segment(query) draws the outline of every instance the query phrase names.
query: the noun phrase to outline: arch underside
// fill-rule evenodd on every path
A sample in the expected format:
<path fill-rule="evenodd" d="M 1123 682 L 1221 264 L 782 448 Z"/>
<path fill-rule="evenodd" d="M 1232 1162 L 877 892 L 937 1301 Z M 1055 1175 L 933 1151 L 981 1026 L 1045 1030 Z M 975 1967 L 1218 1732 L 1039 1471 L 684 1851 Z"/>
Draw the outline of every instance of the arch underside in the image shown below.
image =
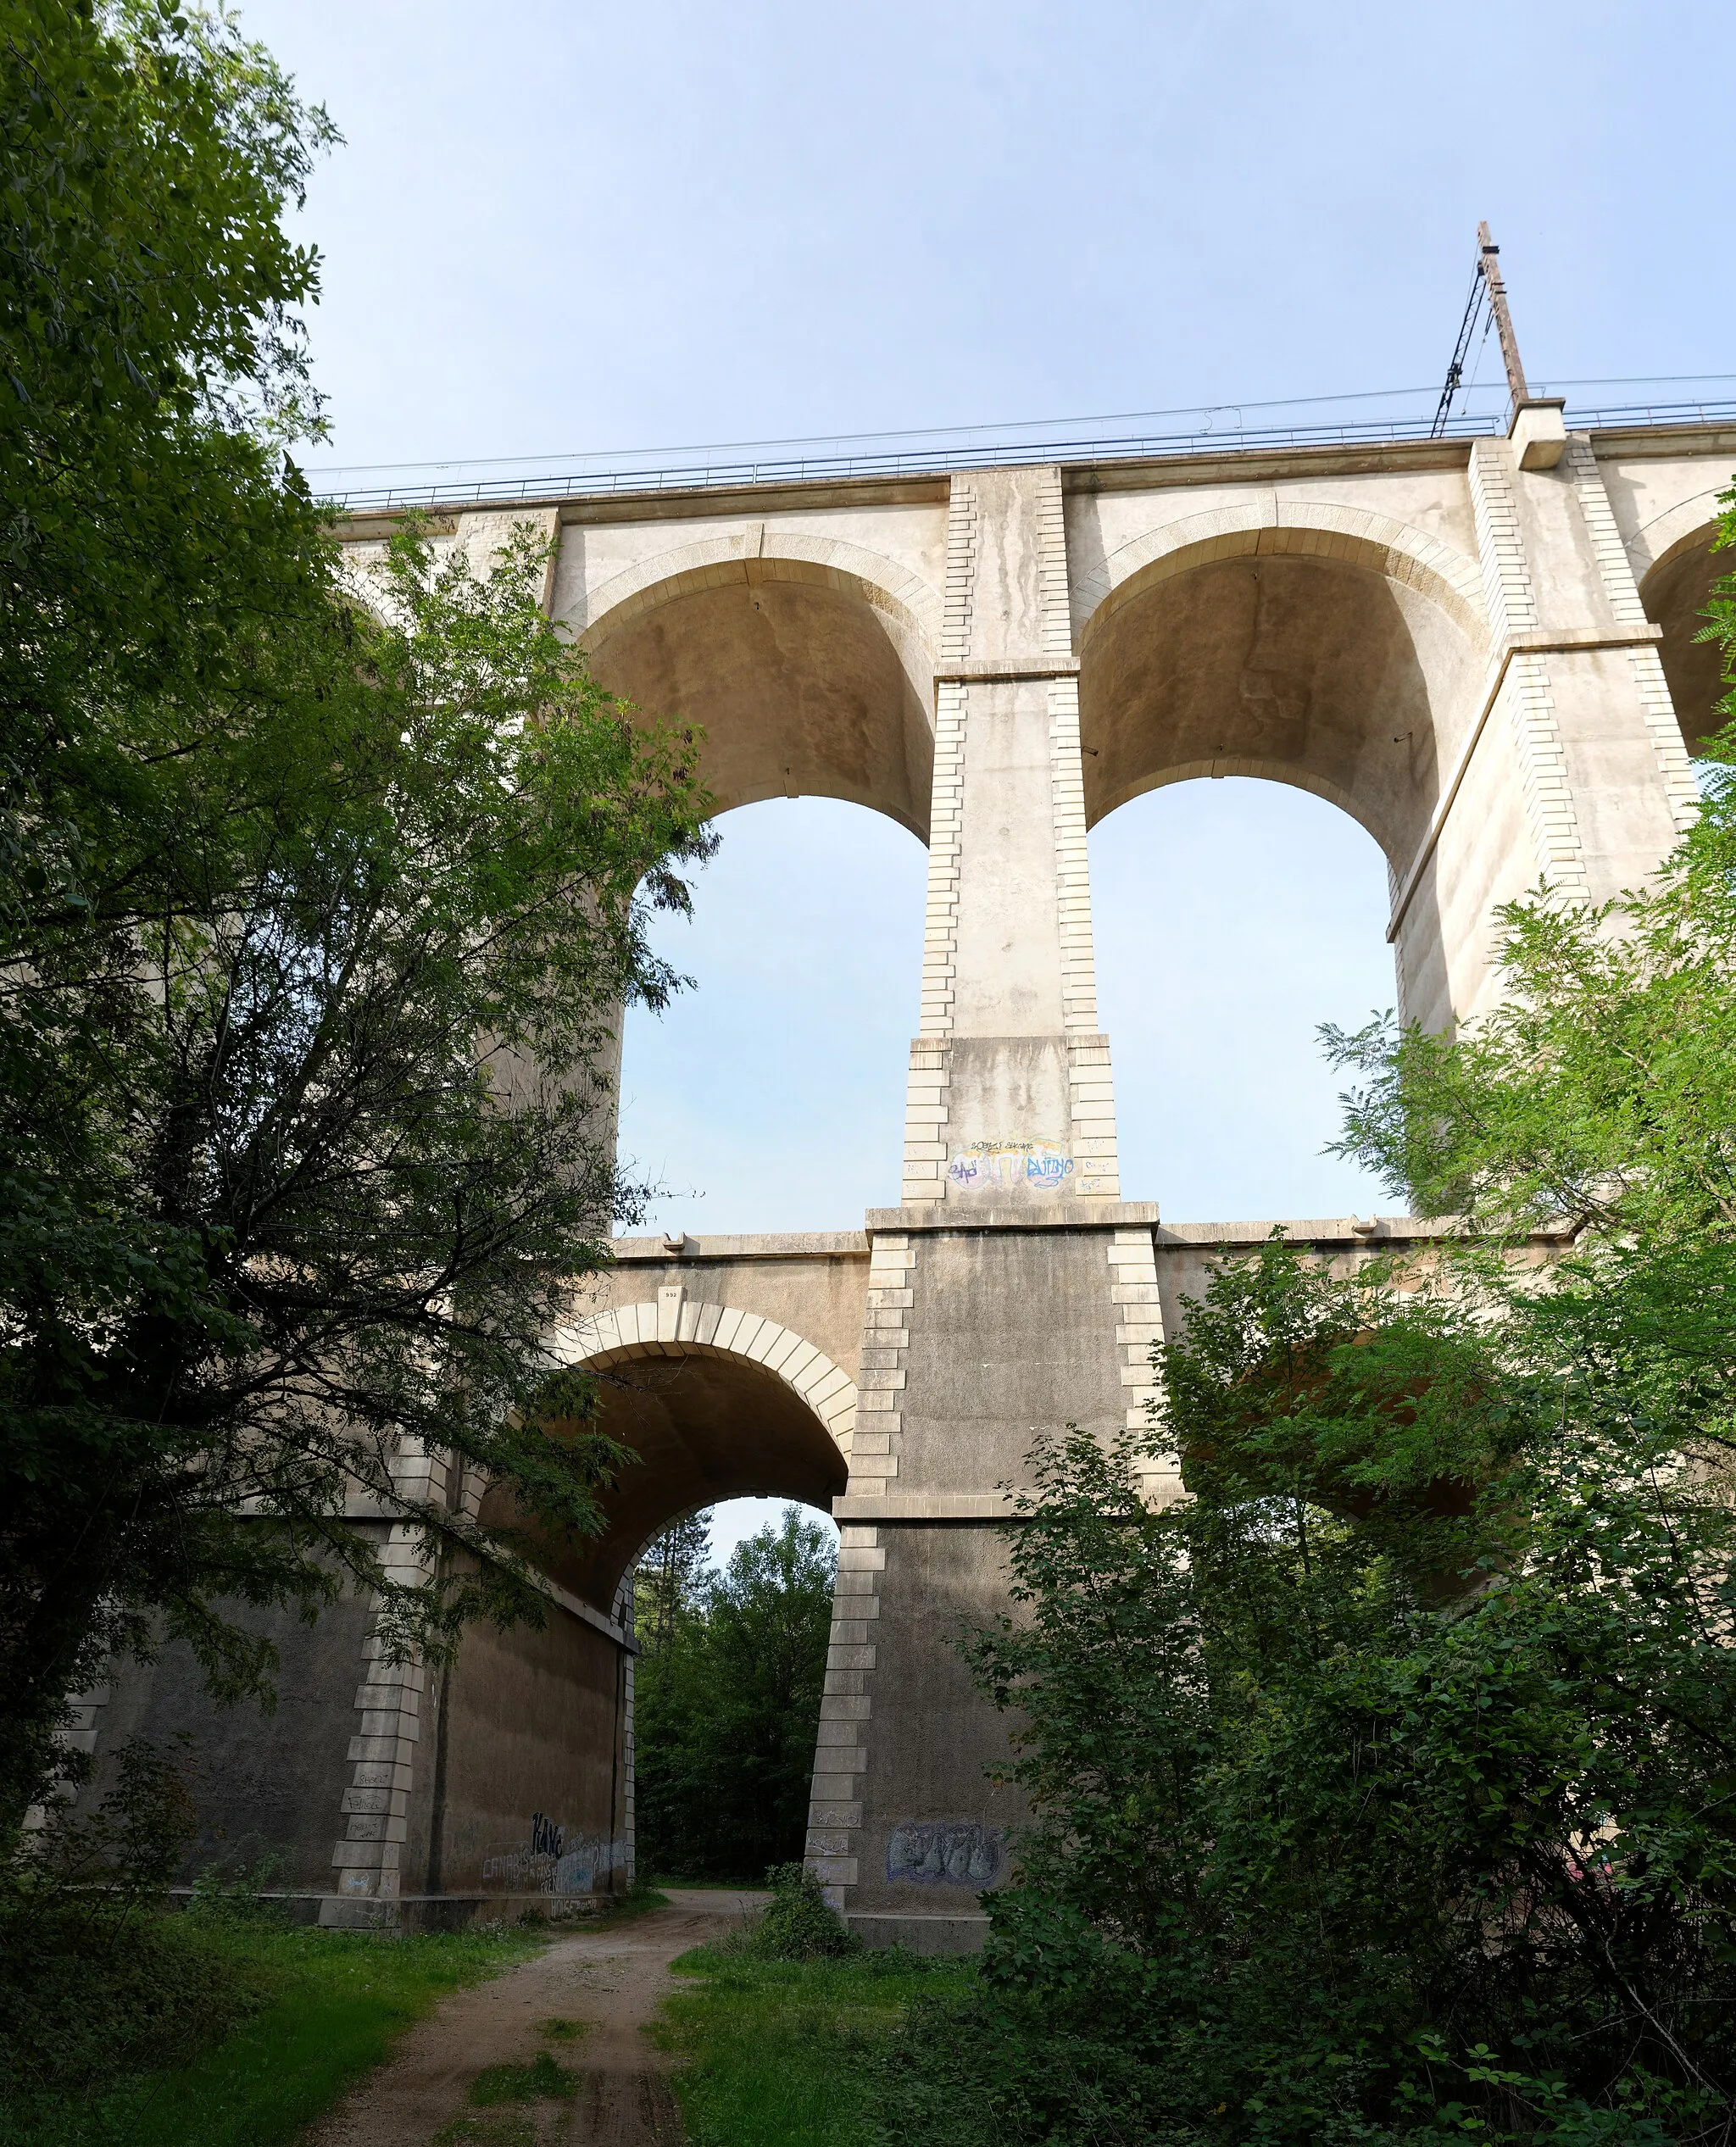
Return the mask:
<path fill-rule="evenodd" d="M 826 795 L 882 811 L 926 842 L 934 756 L 928 688 L 932 659 L 915 620 L 891 599 L 875 600 L 860 587 L 797 562 L 737 560 L 658 582 L 598 620 L 583 637 L 598 682 L 649 715 L 704 726 L 701 770 L 721 810 L 777 796 Z"/>
<path fill-rule="evenodd" d="M 1158 562 L 1102 609 L 1086 633 L 1079 689 L 1087 820 L 1093 823 L 1143 791 L 1196 776 L 1240 774 L 1288 782 L 1328 799 L 1360 821 L 1401 873 L 1428 822 L 1458 726 L 1468 719 L 1484 665 L 1481 642 L 1438 597 L 1355 557 L 1256 550 L 1249 547 L 1226 556 L 1220 547 Z"/>
<path fill-rule="evenodd" d="M 1712 550 L 1718 526 L 1710 523 L 1678 539 L 1653 565 L 1640 581 L 1640 597 L 1647 618 L 1663 630 L 1661 658 L 1685 745 L 1692 754 L 1725 723 L 1716 705 L 1725 692 L 1721 645 L 1697 638 L 1706 622 L 1703 615 L 1716 583 L 1733 571 L 1730 556 Z"/>
<path fill-rule="evenodd" d="M 1401 871 L 1433 805 L 1454 714 L 1473 698 L 1488 645 L 1472 563 L 1424 534 L 1347 510 L 1296 508 L 1294 526 L 1215 512 L 1152 534 L 1120 556 L 1082 633 L 1081 706 L 1088 820 L 1094 821 L 1142 791 L 1197 775 L 1238 773 L 1294 783 L 1356 817 Z M 911 584 L 899 596 L 863 577 L 800 559 L 727 556 L 657 576 L 647 570 L 603 592 L 582 637 L 599 681 L 649 715 L 704 726 L 702 768 L 721 809 L 779 795 L 827 794 L 883 811 L 926 841 L 932 770 L 931 592 Z"/>
<path fill-rule="evenodd" d="M 654 1534 L 682 1515 L 739 1496 L 778 1496 L 826 1510 L 846 1486 L 858 1397 L 854 1381 L 810 1344 L 771 1320 L 720 1304 L 683 1303 L 673 1307 L 648 1303 L 623 1307 L 556 1336 L 559 1354 L 598 1377 L 598 1412 L 586 1426 L 618 1441 L 636 1456 L 603 1496 L 607 1526 L 599 1536 L 554 1541 L 531 1532 L 535 1561 L 558 1583 L 603 1612 L 610 1610 L 627 1568 Z M 483 1506 L 483 1520 L 496 1526 L 514 1519 L 507 1495 L 491 1492 Z"/>

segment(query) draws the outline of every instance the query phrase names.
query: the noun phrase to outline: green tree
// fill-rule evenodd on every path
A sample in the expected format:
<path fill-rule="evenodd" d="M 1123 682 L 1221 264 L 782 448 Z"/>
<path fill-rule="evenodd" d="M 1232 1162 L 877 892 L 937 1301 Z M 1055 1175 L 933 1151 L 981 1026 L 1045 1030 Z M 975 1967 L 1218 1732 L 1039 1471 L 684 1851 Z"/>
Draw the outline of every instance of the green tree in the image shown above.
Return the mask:
<path fill-rule="evenodd" d="M 1705 772 L 1702 813 L 1650 885 L 1593 908 L 1538 895 L 1500 912 L 1504 995 L 1488 1016 L 1443 1036 L 1383 1023 L 1327 1043 L 1357 1076 L 1341 1145 L 1419 1211 L 1457 1218 L 1460 1237 L 1403 1271 L 1379 1260 L 1335 1278 L 1281 1242 L 1216 1271 L 1181 1335 L 1158 1352 L 1163 1403 L 1151 1437 L 1107 1455 L 1075 1434 L 1043 1448 L 1032 1515 L 1011 1534 L 1017 1616 L 974 1644 L 977 1674 L 1020 1727 L 1015 1775 L 1034 1801 L 1015 1885 L 995 1899 L 975 2105 L 982 2138 L 1321 2142 L 1471 2135 L 1572 2142 L 1725 2139 L 1736 2116 L 1736 736 L 1727 732 Z M 1132 1465 L 1144 1443 L 1180 1455 L 1188 1495 L 1161 1514 L 1141 1506 Z M 1736 591 L 1725 585 L 1712 628 L 1736 649 Z M 893 2072 L 890 2105 L 922 2108 Z"/>
<path fill-rule="evenodd" d="M 1559 1326 L 1491 1325 L 1455 1278 L 1422 1294 L 1378 1266 L 1334 1280 L 1281 1242 L 1218 1272 L 1163 1358 L 1166 1411 L 1192 1495 L 1160 1514 L 1140 1505 L 1131 1460 L 1077 1434 L 1045 1449 L 1036 1506 L 1011 1541 L 1018 1616 L 974 1644 L 978 1676 L 1021 1724 L 1015 1768 L 1038 1815 L 1021 1844 L 1018 1883 L 995 1898 L 988 1973 L 1014 2043 L 1104 2044 L 1129 2137 L 1309 2142 L 1412 2137 L 1447 2128 L 1563 2139 L 1709 2137 L 1736 2111 L 1736 1799 L 1729 1766 L 1736 1745 L 1736 1532 L 1728 1477 L 1687 1420 L 1633 1421 L 1620 1366 L 1565 1354 Z M 1077 2050 L 1007 2122 L 1015 2138 L 1093 2138 L 1064 2083 L 1081 2077 Z"/>
<path fill-rule="evenodd" d="M 520 1557 L 535 1531 L 590 1528 L 615 1450 L 587 1429 L 584 1382 L 555 1373 L 543 1343 L 574 1277 L 602 1260 L 611 1215 L 632 1210 L 601 1137 L 601 1071 L 623 999 L 661 1000 L 676 980 L 647 951 L 643 905 L 687 901 L 676 867 L 709 847 L 687 737 L 638 726 L 596 687 L 537 606 L 547 559 L 526 532 L 475 563 L 408 525 L 359 591 L 280 447 L 310 416 L 293 307 L 312 294 L 315 264 L 280 228 L 326 125 L 223 19 L 139 8 L 103 14 L 17 0 L 3 10 L 3 346 L 12 392 L 0 427 L 8 512 L 0 674 L 0 1838 L 43 1787 L 64 1701 L 109 1650 L 189 1639 L 220 1694 L 268 1697 L 272 1655 L 223 1605 L 293 1605 L 309 1616 L 345 1582 L 380 1588 L 400 1646 L 442 1646 L 471 1614 L 536 1617 L 542 1602 Z M 356 1493 L 423 1527 L 431 1549 L 425 1583 L 392 1579 L 343 1512 Z M 518 1526 L 482 1532 L 415 1473 L 433 1452 L 510 1485 Z"/>
<path fill-rule="evenodd" d="M 14 1801 L 34 1786 L 57 1705 L 103 1649 L 147 1645 L 147 1628 L 190 1638 L 225 1691 L 263 1691 L 270 1654 L 216 1611 L 218 1598 L 318 1606 L 345 1576 L 381 1590 L 407 1644 L 436 1644 L 470 1614 L 536 1615 L 540 1603 L 501 1532 L 484 1533 L 403 1473 L 406 1460 L 436 1451 L 514 1487 L 526 1527 L 589 1528 L 614 1449 L 583 1428 L 584 1388 L 554 1373 L 546 1342 L 576 1277 L 604 1260 L 609 1216 L 632 1208 L 600 1133 L 601 1062 L 623 997 L 660 998 L 670 981 L 646 952 L 634 890 L 648 872 L 661 900 L 682 899 L 666 860 L 701 847 L 698 795 L 672 741 L 640 732 L 593 687 L 537 609 L 542 557 L 522 538 L 482 577 L 460 555 L 437 567 L 414 530 L 396 538 L 384 577 L 390 627 L 346 616 L 347 658 L 312 695 L 235 727 L 236 757 L 190 755 L 185 826 L 120 893 L 45 924 L 10 982 L 8 1013 L 31 1037 L 42 1088 L 10 1093 L 0 1460 L 0 1686 L 19 1734 Z M 359 1490 L 421 1524 L 454 1554 L 414 1588 L 389 1583 L 343 1509 Z"/>
<path fill-rule="evenodd" d="M 636 1817 L 640 1864 L 648 1871 L 724 1879 L 750 1877 L 802 1855 L 830 1626 L 835 1552 L 826 1531 L 788 1506 L 782 1521 L 737 1544 L 725 1571 L 698 1589 L 660 1650 L 641 1658 L 636 1674 Z"/>
<path fill-rule="evenodd" d="M 674 1643 L 682 1627 L 697 1614 L 715 1577 L 710 1569 L 709 1529 L 711 1514 L 709 1508 L 681 1518 L 660 1532 L 641 1555 L 634 1571 L 634 1634 L 643 1658 L 665 1653 Z"/>
<path fill-rule="evenodd" d="M 317 295 L 318 255 L 283 232 L 284 208 L 300 204 L 313 158 L 337 138 L 323 111 L 303 105 L 269 56 L 222 18 L 131 0 L 99 10 L 78 0 L 3 0 L 0 30 L 0 496 L 6 503 L 0 570 L 0 887 L 9 919 L 31 913 L 51 887 L 77 899 L 85 871 L 71 802 L 99 798 L 132 814 L 141 855 L 173 821 L 180 759 L 258 662 L 262 627 L 307 618 L 309 586 L 323 572 L 324 523 L 302 485 L 281 479 L 287 444 L 321 427 L 298 309 Z"/>

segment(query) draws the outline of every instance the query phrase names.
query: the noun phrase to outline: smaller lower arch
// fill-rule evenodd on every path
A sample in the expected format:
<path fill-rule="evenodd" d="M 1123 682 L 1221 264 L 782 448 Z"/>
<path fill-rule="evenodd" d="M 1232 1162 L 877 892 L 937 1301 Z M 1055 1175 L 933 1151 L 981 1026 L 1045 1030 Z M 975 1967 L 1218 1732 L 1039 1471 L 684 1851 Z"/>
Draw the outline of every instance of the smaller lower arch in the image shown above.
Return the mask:
<path fill-rule="evenodd" d="M 711 1301 L 687 1301 L 684 1296 L 672 1311 L 658 1302 L 645 1301 L 610 1310 L 556 1332 L 554 1349 L 562 1362 L 576 1368 L 602 1370 L 615 1363 L 650 1356 L 740 1357 L 774 1373 L 814 1410 L 832 1437 L 845 1464 L 849 1461 L 858 1400 L 855 1382 L 799 1334 L 762 1315 Z"/>
<path fill-rule="evenodd" d="M 859 1394 L 849 1375 L 797 1332 L 765 1316 L 721 1303 L 689 1300 L 676 1288 L 650 1300 L 598 1313 L 554 1331 L 550 1351 L 562 1364 L 598 1375 L 598 1407 L 585 1426 L 614 1438 L 637 1456 L 601 1494 L 604 1525 L 598 1535 L 554 1540 L 525 1522 L 527 1555 L 558 1585 L 605 1616 L 614 1610 L 624 1577 L 646 1544 L 676 1517 L 738 1496 L 779 1496 L 826 1511 L 847 1484 Z M 482 1519 L 510 1527 L 516 1521 L 509 1495 L 498 1491 L 486 1499 Z"/>

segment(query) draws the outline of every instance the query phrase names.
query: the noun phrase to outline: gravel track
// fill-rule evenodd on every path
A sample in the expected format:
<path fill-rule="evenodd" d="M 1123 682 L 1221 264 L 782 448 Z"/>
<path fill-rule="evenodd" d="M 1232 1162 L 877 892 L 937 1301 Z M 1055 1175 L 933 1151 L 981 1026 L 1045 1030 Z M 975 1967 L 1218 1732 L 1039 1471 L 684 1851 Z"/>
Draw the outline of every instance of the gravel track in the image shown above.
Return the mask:
<path fill-rule="evenodd" d="M 685 2137 L 667 2077 L 678 2061 L 657 2049 L 645 2032 L 674 1983 L 669 1963 L 692 1947 L 721 1938 L 770 1897 L 745 1892 L 698 1888 L 670 1891 L 669 1904 L 607 1930 L 559 1937 L 539 1955 L 492 1981 L 455 1994 L 402 2038 L 389 2060 L 351 2092 L 309 2139 L 309 2147 L 553 2147 L 554 2143 L 582 2143 L 582 2147 L 677 2147 Z M 542 2050 L 581 2077 L 576 2095 L 478 2107 L 470 2100 L 471 2084 L 488 2068 L 530 2062 Z M 541 2031 L 548 2020 L 586 2022 L 576 2039 L 554 2039 Z"/>

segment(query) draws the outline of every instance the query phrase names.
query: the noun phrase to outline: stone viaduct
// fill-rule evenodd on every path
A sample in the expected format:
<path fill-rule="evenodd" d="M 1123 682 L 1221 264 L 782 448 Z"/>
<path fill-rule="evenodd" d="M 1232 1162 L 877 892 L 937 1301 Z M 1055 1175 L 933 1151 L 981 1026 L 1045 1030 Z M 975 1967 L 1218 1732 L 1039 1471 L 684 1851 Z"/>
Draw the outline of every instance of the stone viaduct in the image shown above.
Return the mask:
<path fill-rule="evenodd" d="M 1154 786 L 1232 773 L 1300 785 L 1351 814 L 1385 852 L 1400 1005 L 1438 1026 L 1487 1002 L 1492 907 L 1538 883 L 1595 900 L 1644 876 L 1694 810 L 1689 751 L 1719 692 L 1714 654 L 1694 642 L 1718 494 L 1736 472 L 1736 430 L 1705 425 L 1566 432 L 1557 404 L 1522 408 L 1511 437 L 1277 449 L 535 502 L 448 516 L 441 542 L 488 548 L 510 521 L 531 521 L 554 544 L 546 599 L 608 686 L 646 710 L 704 725 L 707 776 L 722 809 L 777 795 L 826 794 L 886 813 L 926 842 L 930 860 L 920 1032 L 911 1044 L 902 1183 L 857 1226 L 821 1236 L 620 1240 L 613 1269 L 576 1298 L 559 1349 L 604 1374 L 608 1425 L 643 1457 L 615 1494 L 609 1533 L 548 1580 L 557 1608 L 543 1632 L 473 1632 L 447 1672 L 383 1664 L 361 1600 L 285 1632 L 277 1715 L 214 1713 L 175 1653 L 87 1696 L 75 1734 L 100 1754 L 136 1731 L 194 1730 L 208 1839 L 280 1849 L 285 1883 L 332 1922 L 464 1916 L 489 1897 L 581 1894 L 625 1885 L 632 1859 L 631 1565 L 650 1535 L 682 1511 L 743 1493 L 776 1493 L 831 1509 L 843 1531 L 832 1649 L 813 1786 L 810 1861 L 864 1934 L 937 1950 L 974 1944 L 1015 1810 L 984 1777 L 1001 1729 L 971 1692 L 949 1636 L 1001 1599 L 1004 1513 L 1034 1431 L 1071 1420 L 1105 1432 L 1143 1418 L 1152 1345 L 1177 1319 L 1215 1250 L 1263 1237 L 1269 1224 L 1171 1226 L 1120 1186 L 1110 1048 L 1097 1018 L 1085 835 L 1094 821 Z M 1419 1235 L 1423 1225 L 1341 1218 L 1289 1226 L 1332 1258 Z M 354 1522 L 415 1558 L 387 1519 L 359 1508 Z M 364 558 L 384 521 L 361 515 L 345 531 Z"/>

